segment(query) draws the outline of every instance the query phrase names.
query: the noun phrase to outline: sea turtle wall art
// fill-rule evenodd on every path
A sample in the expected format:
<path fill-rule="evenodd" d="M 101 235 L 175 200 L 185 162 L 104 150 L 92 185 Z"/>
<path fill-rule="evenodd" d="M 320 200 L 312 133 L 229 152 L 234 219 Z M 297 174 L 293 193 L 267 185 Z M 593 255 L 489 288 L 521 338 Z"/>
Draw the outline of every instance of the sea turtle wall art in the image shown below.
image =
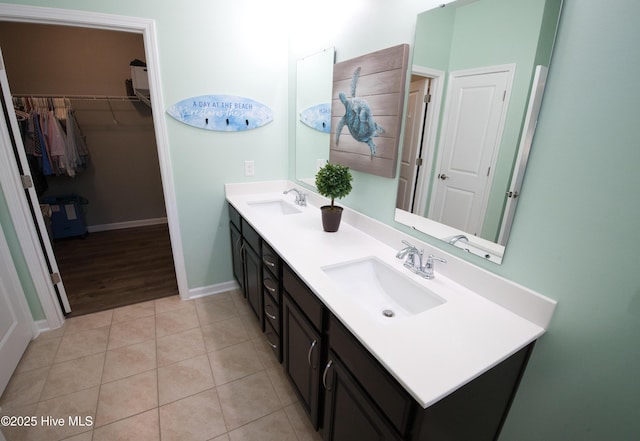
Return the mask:
<path fill-rule="evenodd" d="M 395 177 L 399 145 L 399 139 L 404 101 L 409 49 L 409 45 L 403 44 L 334 64 L 332 102 L 330 152 L 330 162 L 344 164 L 355 170 L 391 178 Z"/>
<path fill-rule="evenodd" d="M 356 97 L 357 84 L 361 70 L 360 66 L 354 71 L 351 83 L 349 97 L 343 92 L 339 92 L 339 98 L 345 108 L 345 113 L 338 123 L 336 130 L 335 139 L 336 145 L 339 145 L 339 138 L 343 128 L 346 125 L 353 138 L 360 142 L 366 143 L 370 149 L 372 157 L 376 155 L 376 146 L 373 138 L 385 133 L 385 130 L 376 123 L 371 109 L 366 100 L 361 98 Z"/>

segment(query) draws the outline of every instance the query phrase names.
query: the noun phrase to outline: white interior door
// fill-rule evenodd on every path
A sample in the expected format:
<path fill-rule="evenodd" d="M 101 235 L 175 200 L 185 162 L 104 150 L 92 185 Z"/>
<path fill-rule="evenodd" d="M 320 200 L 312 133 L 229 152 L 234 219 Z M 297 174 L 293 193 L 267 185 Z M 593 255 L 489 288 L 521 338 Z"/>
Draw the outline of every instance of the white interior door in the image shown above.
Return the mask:
<path fill-rule="evenodd" d="M 15 267 L 6 242 L 3 230 L 0 227 L 0 396 L 4 390 L 33 335 L 33 323 Z"/>
<path fill-rule="evenodd" d="M 397 200 L 397 208 L 407 211 L 412 211 L 413 206 L 412 202 L 415 189 L 415 181 L 418 167 L 417 163 L 422 136 L 424 100 L 427 78 L 421 78 L 410 83 L 410 88 L 407 109 L 405 116 L 405 133 L 403 144 L 399 177 Z"/>
<path fill-rule="evenodd" d="M 481 229 L 493 174 L 493 170 L 502 136 L 502 132 L 508 99 L 512 73 L 510 69 L 493 70 L 482 72 L 476 71 L 469 73 L 452 73 L 447 101 L 448 105 L 443 126 L 434 191 L 435 196 L 432 201 L 429 218 L 472 234 L 478 234 Z"/>
<path fill-rule="evenodd" d="M 22 140 L 18 123 L 14 110 L 10 89 L 1 51 L 0 52 L 0 82 L 4 119 L 7 126 L 3 125 L 3 148 L 10 151 L 15 160 L 6 165 L 12 174 L 18 174 L 22 176 L 23 182 L 33 182 Z M 33 241 L 39 243 L 42 248 L 42 253 L 45 259 L 47 268 L 62 307 L 67 314 L 71 311 L 64 286 L 61 278 L 51 243 L 34 186 L 30 185 L 24 192 L 32 221 L 35 229 L 29 228 L 31 234 L 38 239 Z"/>

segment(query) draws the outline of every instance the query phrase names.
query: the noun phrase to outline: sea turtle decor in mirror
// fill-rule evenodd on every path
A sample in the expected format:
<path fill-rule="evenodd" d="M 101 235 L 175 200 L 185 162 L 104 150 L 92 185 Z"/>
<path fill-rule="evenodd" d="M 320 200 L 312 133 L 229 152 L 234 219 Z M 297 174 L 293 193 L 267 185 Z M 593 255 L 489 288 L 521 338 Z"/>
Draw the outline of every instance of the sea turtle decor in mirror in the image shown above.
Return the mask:
<path fill-rule="evenodd" d="M 395 177 L 399 146 L 399 137 L 401 128 L 409 50 L 409 45 L 403 44 L 334 64 L 333 80 L 330 152 L 329 162 L 347 165 L 354 170 L 390 178 Z"/>

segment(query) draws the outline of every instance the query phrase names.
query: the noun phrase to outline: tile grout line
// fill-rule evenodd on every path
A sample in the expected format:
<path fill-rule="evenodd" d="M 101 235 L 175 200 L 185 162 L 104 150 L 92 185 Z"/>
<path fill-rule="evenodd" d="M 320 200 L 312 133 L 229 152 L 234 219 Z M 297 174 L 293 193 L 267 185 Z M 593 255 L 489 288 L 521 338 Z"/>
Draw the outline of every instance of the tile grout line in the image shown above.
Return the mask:
<path fill-rule="evenodd" d="M 153 301 L 154 315 L 153 313 L 154 321 L 154 333 L 155 355 L 156 382 L 156 400 L 157 405 L 155 409 L 157 414 L 157 426 L 158 440 L 162 439 L 161 421 L 160 414 L 160 399 L 159 401 L 160 386 L 158 354 L 158 347 L 157 312 L 157 304 L 156 300 Z"/>
<path fill-rule="evenodd" d="M 108 346 L 111 334 L 111 328 L 113 324 L 113 309 L 109 326 L 109 330 L 107 336 L 104 354 L 103 364 L 98 387 L 98 393 L 96 402 L 95 407 L 95 411 L 94 415 L 93 426 L 91 430 L 91 435 L 92 441 L 95 434 L 96 424 L 98 416 L 98 409 L 100 401 L 105 370 L 106 365 L 107 357 Z"/>

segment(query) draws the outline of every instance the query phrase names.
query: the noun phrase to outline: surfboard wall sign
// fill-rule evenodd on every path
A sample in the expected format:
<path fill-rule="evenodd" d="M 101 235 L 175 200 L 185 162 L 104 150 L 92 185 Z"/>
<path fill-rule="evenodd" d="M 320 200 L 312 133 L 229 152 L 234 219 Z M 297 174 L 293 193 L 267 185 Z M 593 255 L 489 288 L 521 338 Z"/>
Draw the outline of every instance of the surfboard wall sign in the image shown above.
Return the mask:
<path fill-rule="evenodd" d="M 271 108 L 259 102 L 249 98 L 230 95 L 203 95 L 185 99 L 174 104 L 167 110 L 168 114 L 177 120 L 191 126 L 203 129 L 228 132 L 249 130 L 259 128 L 273 121 L 273 112 Z"/>
<path fill-rule="evenodd" d="M 321 103 L 309 107 L 303 110 L 300 114 L 300 121 L 306 125 L 314 129 L 322 132 L 329 133 L 331 128 L 330 126 L 331 112 L 331 103 Z"/>

